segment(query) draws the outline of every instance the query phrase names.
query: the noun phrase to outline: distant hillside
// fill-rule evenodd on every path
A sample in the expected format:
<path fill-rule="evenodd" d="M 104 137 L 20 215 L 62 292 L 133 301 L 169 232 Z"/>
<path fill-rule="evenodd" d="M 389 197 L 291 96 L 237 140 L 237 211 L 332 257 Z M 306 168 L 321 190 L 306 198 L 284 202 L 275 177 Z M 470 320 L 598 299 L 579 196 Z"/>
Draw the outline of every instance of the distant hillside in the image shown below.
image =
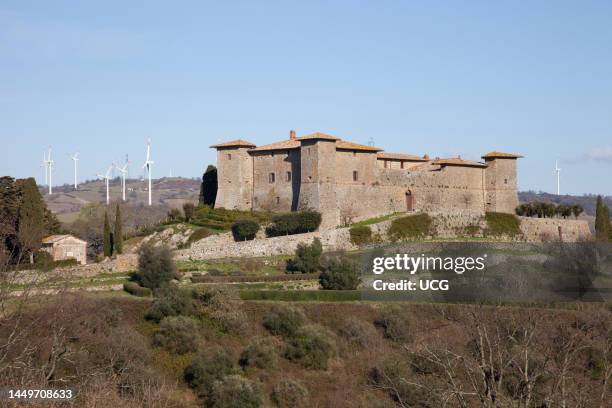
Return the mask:
<path fill-rule="evenodd" d="M 40 188 L 49 209 L 58 215 L 61 221 L 69 222 L 83 206 L 92 203 L 104 203 L 106 199 L 106 191 L 105 182 L 100 180 L 85 181 L 79 185 L 79 189 L 75 191 L 72 185 L 54 187 L 53 194 L 49 196 L 46 188 Z M 185 201 L 197 202 L 200 186 L 200 180 L 174 177 L 153 180 L 153 205 L 169 208 L 180 208 Z M 129 179 L 126 183 L 126 199 L 129 204 L 135 206 L 148 203 L 148 184 L 145 180 Z M 122 195 L 120 178 L 116 178 L 110 182 L 110 197 L 113 202 L 120 200 Z"/>
<path fill-rule="evenodd" d="M 571 205 L 578 204 L 584 208 L 586 215 L 595 216 L 596 195 L 584 195 L 580 196 L 564 195 L 558 195 L 541 192 L 527 191 L 525 192 L 519 192 L 519 198 L 520 202 L 527 202 L 538 201 L 550 203 Z M 608 207 L 612 208 L 612 197 L 608 196 L 603 198 Z"/>

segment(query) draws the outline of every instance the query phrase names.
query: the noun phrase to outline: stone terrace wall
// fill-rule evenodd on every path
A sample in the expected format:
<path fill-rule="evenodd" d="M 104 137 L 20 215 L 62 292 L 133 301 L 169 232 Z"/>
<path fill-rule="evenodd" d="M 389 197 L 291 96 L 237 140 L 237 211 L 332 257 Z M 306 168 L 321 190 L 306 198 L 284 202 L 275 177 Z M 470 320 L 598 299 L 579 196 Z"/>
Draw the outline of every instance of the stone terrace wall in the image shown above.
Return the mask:
<path fill-rule="evenodd" d="M 565 242 L 574 242 L 587 239 L 591 239 L 592 235 L 587 221 L 580 220 L 520 217 L 521 221 L 521 230 L 525 236 L 525 240 L 529 242 L 537 242 L 555 240 L 560 239 Z"/>
<path fill-rule="evenodd" d="M 180 260 L 193 259 L 214 259 L 238 257 L 250 257 L 280 255 L 292 255 L 300 242 L 310 244 L 315 237 L 321 239 L 325 251 L 348 250 L 357 249 L 350 241 L 349 228 L 340 228 L 331 230 L 269 238 L 263 238 L 260 234 L 256 240 L 240 242 L 234 242 L 231 233 L 227 233 L 210 236 L 192 244 L 192 248 L 176 251 L 176 259 Z M 581 220 L 541 219 L 520 217 L 522 236 L 511 240 L 526 242 L 539 242 L 559 239 L 559 225 L 561 228 L 563 241 L 572 242 L 592 238 L 587 222 Z M 437 232 L 436 238 L 452 239 L 456 238 L 460 239 L 466 227 L 473 226 L 478 226 L 482 229 L 487 226 L 483 216 L 475 212 L 464 211 L 455 213 L 434 213 L 430 214 L 434 219 L 434 227 Z M 386 235 L 392 221 L 388 220 L 371 226 L 373 234 Z M 512 239 L 501 237 L 497 241 L 509 241 Z"/>
<path fill-rule="evenodd" d="M 237 257 L 250 257 L 280 255 L 293 255 L 299 243 L 310 244 L 316 236 L 320 239 L 325 251 L 348 250 L 354 248 L 350 242 L 348 229 L 335 229 L 325 231 L 251 240 L 240 242 L 234 242 L 231 233 L 221 234 L 210 236 L 192 244 L 191 248 L 176 251 L 175 256 L 176 260 L 199 259 L 213 259 Z"/>

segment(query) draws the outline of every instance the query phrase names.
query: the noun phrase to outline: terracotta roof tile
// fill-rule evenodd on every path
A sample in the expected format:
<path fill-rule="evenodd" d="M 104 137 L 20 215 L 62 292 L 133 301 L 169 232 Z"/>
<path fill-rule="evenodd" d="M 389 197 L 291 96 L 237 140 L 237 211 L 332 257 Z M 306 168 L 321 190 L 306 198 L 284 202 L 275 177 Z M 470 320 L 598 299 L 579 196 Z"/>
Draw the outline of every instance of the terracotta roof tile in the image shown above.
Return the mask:
<path fill-rule="evenodd" d="M 455 166 L 478 167 L 487 167 L 487 165 L 483 163 L 472 161 L 464 160 L 460 158 L 450 158 L 446 159 L 438 159 L 433 161 L 433 164 L 444 166 L 447 165 Z"/>
<path fill-rule="evenodd" d="M 300 148 L 300 141 L 293 139 L 289 139 L 291 140 L 286 140 L 278 142 L 260 146 L 249 150 L 250 152 L 259 151 L 282 150 Z"/>
<path fill-rule="evenodd" d="M 339 138 L 323 133 L 319 132 L 315 132 L 315 133 L 310 134 L 296 138 L 299 140 L 320 139 L 327 140 L 332 140 L 332 141 L 336 140 L 340 140 Z"/>
<path fill-rule="evenodd" d="M 421 156 L 405 154 L 399 153 L 381 152 L 376 156 L 380 159 L 385 159 L 400 160 L 411 161 L 424 162 L 429 161 L 429 158 L 426 158 Z"/>
<path fill-rule="evenodd" d="M 492 158 L 506 158 L 513 159 L 522 158 L 523 156 L 510 153 L 499 152 L 497 151 L 492 151 L 482 156 L 483 159 Z"/>
<path fill-rule="evenodd" d="M 234 147 L 256 147 L 256 145 L 248 141 L 241 139 L 236 139 L 238 140 L 234 140 L 217 144 L 212 145 L 209 147 L 213 148 Z"/>
<path fill-rule="evenodd" d="M 337 141 L 336 145 L 337 149 L 356 150 L 365 151 L 378 152 L 383 150 L 383 149 L 373 146 L 366 145 L 360 144 L 355 143 L 342 140 L 337 140 Z"/>

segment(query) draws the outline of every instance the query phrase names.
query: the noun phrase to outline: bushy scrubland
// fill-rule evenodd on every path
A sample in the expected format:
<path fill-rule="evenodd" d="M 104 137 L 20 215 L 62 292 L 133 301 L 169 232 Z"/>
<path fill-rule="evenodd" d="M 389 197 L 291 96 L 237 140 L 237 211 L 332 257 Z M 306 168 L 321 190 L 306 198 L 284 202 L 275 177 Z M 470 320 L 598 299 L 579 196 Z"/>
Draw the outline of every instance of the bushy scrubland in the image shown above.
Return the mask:
<path fill-rule="evenodd" d="M 553 406 L 600 407 L 608 400 L 612 362 L 610 343 L 612 325 L 611 308 L 604 304 L 573 304 L 554 307 L 525 307 L 462 305 L 296 302 L 241 302 L 230 288 L 183 289 L 171 285 L 155 290 L 153 300 L 134 297 L 110 298 L 97 295 L 67 295 L 33 301 L 20 315 L 8 315 L 0 320 L 0 340 L 12 339 L 0 364 L 0 386 L 74 388 L 78 393 L 75 407 L 244 407 L 443 406 Z M 20 328 L 16 336 L 10 337 L 16 327 Z"/>

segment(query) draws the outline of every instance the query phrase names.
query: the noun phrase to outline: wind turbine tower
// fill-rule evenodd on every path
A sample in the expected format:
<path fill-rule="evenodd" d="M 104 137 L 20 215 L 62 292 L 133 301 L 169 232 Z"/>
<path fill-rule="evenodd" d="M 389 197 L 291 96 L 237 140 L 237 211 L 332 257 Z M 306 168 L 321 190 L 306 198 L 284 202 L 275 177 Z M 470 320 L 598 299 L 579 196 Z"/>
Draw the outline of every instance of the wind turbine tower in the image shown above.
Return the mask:
<path fill-rule="evenodd" d="M 556 175 L 557 183 L 557 195 L 560 195 L 560 178 L 561 168 L 559 168 L 558 164 L 558 160 L 556 160 L 555 164 L 555 168 L 553 171 L 553 175 Z"/>
<path fill-rule="evenodd" d="M 121 173 L 122 196 L 122 199 L 125 203 L 126 199 L 126 179 L 128 171 L 129 161 L 127 161 L 124 165 L 123 167 L 116 166 L 117 170 Z"/>
<path fill-rule="evenodd" d="M 148 139 L 147 145 L 147 149 L 146 160 L 142 167 L 147 170 L 148 178 L 148 203 L 150 207 L 152 204 L 152 165 L 155 163 L 151 159 L 151 139 Z"/>
<path fill-rule="evenodd" d="M 106 201 L 107 207 L 110 203 L 109 182 L 111 178 L 111 173 L 112 169 L 116 166 L 112 163 L 111 165 L 108 169 L 105 175 L 98 174 L 98 178 L 105 180 L 106 186 Z"/>
<path fill-rule="evenodd" d="M 77 170 L 78 162 L 79 158 L 78 157 L 79 153 L 78 152 L 71 156 L 70 156 L 74 163 L 74 189 L 77 190 L 78 188 L 78 181 Z"/>
<path fill-rule="evenodd" d="M 43 161 L 43 165 L 45 166 L 46 170 L 46 179 L 48 186 L 48 192 L 50 196 L 52 193 L 52 174 L 54 163 L 51 157 L 51 147 L 49 147 L 48 151 L 48 155 Z"/>

